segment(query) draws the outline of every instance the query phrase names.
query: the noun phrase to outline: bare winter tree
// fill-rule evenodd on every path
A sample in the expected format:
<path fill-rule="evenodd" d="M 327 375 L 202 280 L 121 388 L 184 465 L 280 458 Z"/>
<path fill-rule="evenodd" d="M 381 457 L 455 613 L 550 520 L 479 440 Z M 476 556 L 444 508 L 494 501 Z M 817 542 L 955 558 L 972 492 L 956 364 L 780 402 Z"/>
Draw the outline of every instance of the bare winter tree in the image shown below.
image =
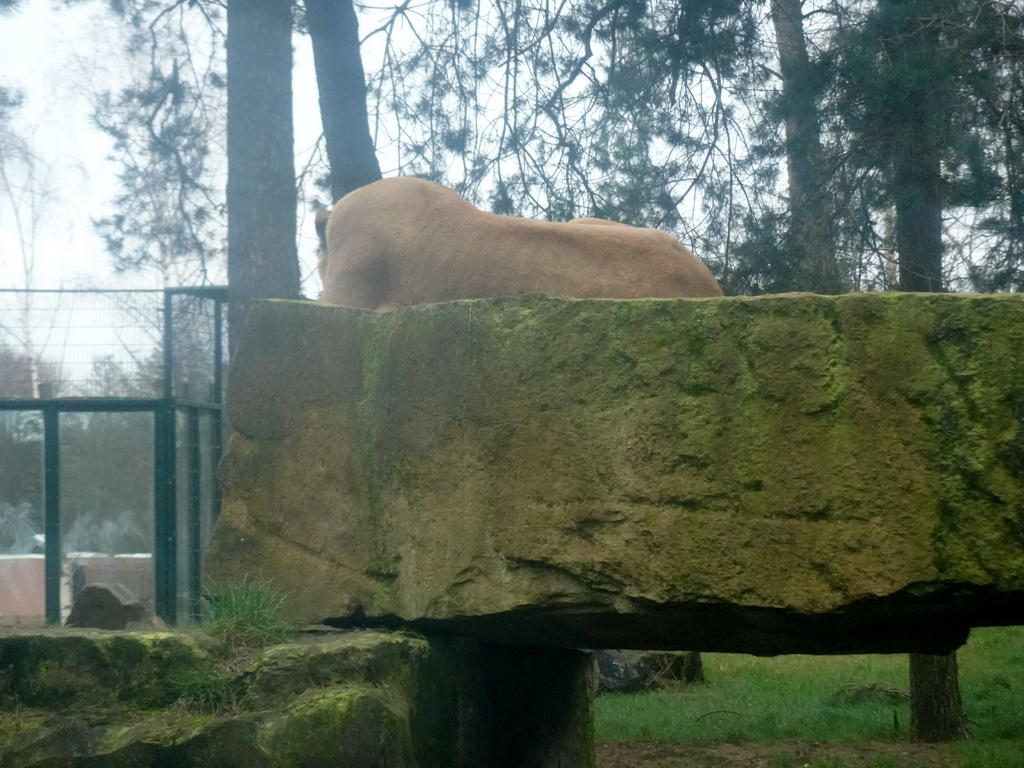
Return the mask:
<path fill-rule="evenodd" d="M 381 172 L 370 130 L 367 102 L 367 88 L 361 53 L 356 12 L 351 0 L 305 0 L 306 19 L 313 49 L 321 116 L 330 170 L 331 199 L 335 201 L 357 188 L 381 178 Z"/>
<path fill-rule="evenodd" d="M 29 390 L 32 397 L 41 397 L 42 349 L 33 320 L 33 295 L 31 290 L 36 287 L 36 275 L 41 237 L 60 201 L 55 191 L 59 186 L 55 177 L 61 172 L 47 164 L 14 126 L 13 115 L 19 104 L 19 95 L 9 89 L 0 87 L 0 217 L 10 222 L 16 235 L 16 253 L 0 253 L 0 263 L 11 287 L 24 289 L 18 296 L 19 309 L 17 322 L 0 325 L 0 341 L 14 346 L 27 369 Z"/>
<path fill-rule="evenodd" d="M 132 65 L 124 86 L 94 94 L 93 121 L 114 143 L 112 158 L 119 167 L 119 190 L 113 201 L 113 212 L 94 222 L 118 272 L 154 271 L 165 286 L 209 283 L 222 280 L 225 228 L 224 188 L 222 183 L 225 146 L 224 18 L 220 8 L 211 2 L 155 4 L 131 1 L 113 6 L 124 59 Z"/>

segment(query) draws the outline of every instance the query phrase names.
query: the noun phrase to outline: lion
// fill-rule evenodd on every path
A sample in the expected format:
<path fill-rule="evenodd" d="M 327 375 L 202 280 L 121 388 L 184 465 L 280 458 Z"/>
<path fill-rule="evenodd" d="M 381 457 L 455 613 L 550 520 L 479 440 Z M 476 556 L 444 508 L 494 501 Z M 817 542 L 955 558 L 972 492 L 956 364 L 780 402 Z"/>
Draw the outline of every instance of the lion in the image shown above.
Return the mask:
<path fill-rule="evenodd" d="M 319 269 L 324 302 L 384 312 L 408 305 L 529 293 L 558 294 L 576 298 L 662 298 L 722 296 L 722 291 L 706 266 L 667 232 L 596 219 L 581 219 L 560 223 L 504 216 L 481 211 L 450 189 L 418 178 L 396 177 L 373 182 L 346 195 L 329 211 L 319 211 L 315 222 L 320 242 Z"/>

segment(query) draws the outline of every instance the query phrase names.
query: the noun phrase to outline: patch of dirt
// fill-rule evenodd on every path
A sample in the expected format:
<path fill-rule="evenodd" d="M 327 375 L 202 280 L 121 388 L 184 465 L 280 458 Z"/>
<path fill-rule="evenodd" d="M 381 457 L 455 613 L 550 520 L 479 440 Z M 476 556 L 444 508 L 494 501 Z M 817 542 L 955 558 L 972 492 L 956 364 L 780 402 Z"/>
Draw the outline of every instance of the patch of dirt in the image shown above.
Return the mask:
<path fill-rule="evenodd" d="M 881 762 L 904 768 L 950 768 L 955 764 L 948 751 L 937 745 L 890 742 L 773 741 L 732 744 L 695 744 L 660 742 L 606 742 L 597 744 L 597 768 L 772 768 L 791 765 L 796 768 L 807 765 L 833 762 L 846 768 L 873 768 Z"/>

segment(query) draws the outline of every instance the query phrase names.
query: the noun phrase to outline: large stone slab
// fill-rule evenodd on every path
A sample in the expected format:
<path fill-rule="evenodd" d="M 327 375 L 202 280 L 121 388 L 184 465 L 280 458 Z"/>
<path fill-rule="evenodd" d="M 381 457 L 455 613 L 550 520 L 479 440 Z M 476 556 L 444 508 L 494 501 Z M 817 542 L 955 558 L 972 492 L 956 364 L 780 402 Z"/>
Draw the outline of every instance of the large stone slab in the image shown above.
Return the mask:
<path fill-rule="evenodd" d="M 381 314 L 302 302 L 266 302 L 255 308 L 232 370 L 228 404 L 233 431 L 223 466 L 224 507 L 205 563 L 213 583 L 256 573 L 281 584 L 300 619 L 387 625 L 408 622 L 418 629 L 476 635 L 489 641 L 555 646 L 774 652 L 950 651 L 974 624 L 1024 623 L 1024 300 L 1018 296 L 860 294 L 835 297 L 805 295 L 691 300 L 585 301 L 536 296 L 430 305 Z"/>

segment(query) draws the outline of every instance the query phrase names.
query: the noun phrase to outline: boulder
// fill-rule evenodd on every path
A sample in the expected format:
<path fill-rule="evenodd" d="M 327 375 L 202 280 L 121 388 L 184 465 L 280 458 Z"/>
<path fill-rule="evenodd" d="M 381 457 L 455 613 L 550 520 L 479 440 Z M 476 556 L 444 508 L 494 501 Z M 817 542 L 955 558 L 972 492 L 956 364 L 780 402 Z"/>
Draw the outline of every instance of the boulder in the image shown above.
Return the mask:
<path fill-rule="evenodd" d="M 331 768 L 344 765 L 365 768 L 502 768 L 574 766 L 594 768 L 594 750 L 588 682 L 590 655 L 577 651 L 493 647 L 473 640 L 425 640 L 406 633 L 336 630 L 299 635 L 284 644 L 238 653 L 199 633 L 153 634 L 62 630 L 0 632 L 0 766 L 7 768 L 158 768 L 171 765 L 182 768 Z"/>
<path fill-rule="evenodd" d="M 600 649 L 593 652 L 593 659 L 596 670 L 596 692 L 621 693 L 633 693 L 652 689 L 637 671 L 634 661 L 626 652 L 615 650 Z"/>
<path fill-rule="evenodd" d="M 132 633 L 58 628 L 46 631 L 0 630 L 0 709 L 54 711 L 85 711 L 97 708 L 117 708 L 127 704 L 143 709 L 162 709 L 175 701 L 178 695 L 170 681 L 183 679 L 193 671 L 210 669 L 218 652 L 217 643 L 202 635 L 159 633 Z M 0 731 L 0 746 L 5 742 Z"/>
<path fill-rule="evenodd" d="M 835 297 L 808 295 L 678 300 L 582 300 L 529 296 L 410 307 L 383 314 L 303 302 L 256 304 L 231 371 L 228 404 L 233 429 L 223 464 L 224 502 L 204 567 L 212 584 L 252 576 L 273 580 L 288 594 L 295 618 L 344 625 L 409 626 L 425 632 L 458 633 L 490 642 L 573 648 L 692 649 L 759 653 L 948 652 L 963 642 L 970 626 L 1024 621 L 1024 296 L 858 294 Z"/>
<path fill-rule="evenodd" d="M 701 652 L 597 650 L 592 653 L 596 675 L 596 692 L 627 693 L 656 690 L 670 683 L 705 683 Z"/>
<path fill-rule="evenodd" d="M 167 631 L 168 625 L 139 602 L 126 586 L 116 584 L 92 584 L 84 587 L 75 598 L 65 624 L 70 627 L 96 628 L 112 630 Z"/>
<path fill-rule="evenodd" d="M 634 666 L 648 688 L 654 689 L 662 687 L 667 683 L 705 683 L 701 652 L 661 651 L 648 651 L 646 652 L 630 652 L 636 655 Z"/>

